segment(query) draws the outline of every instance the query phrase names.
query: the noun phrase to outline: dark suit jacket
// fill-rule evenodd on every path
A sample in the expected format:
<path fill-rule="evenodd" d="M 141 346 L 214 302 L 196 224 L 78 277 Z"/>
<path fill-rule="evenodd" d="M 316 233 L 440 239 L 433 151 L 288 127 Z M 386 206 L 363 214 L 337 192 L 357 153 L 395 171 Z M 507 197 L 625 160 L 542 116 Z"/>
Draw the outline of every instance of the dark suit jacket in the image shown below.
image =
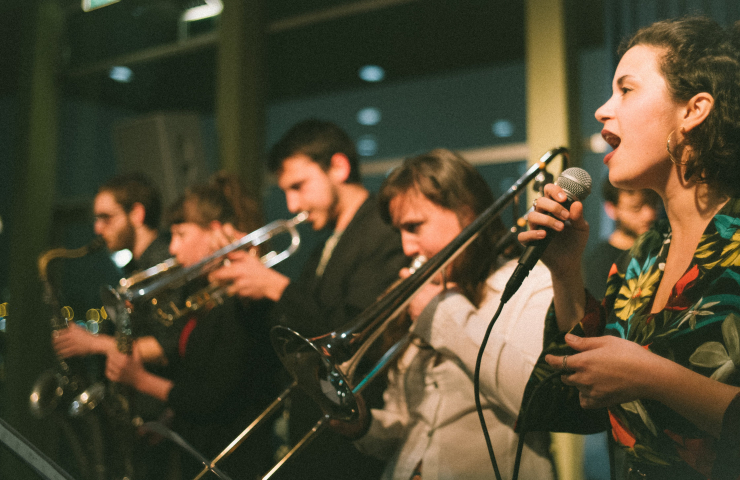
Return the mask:
<path fill-rule="evenodd" d="M 276 321 L 295 330 L 302 335 L 311 337 L 335 330 L 353 319 L 376 300 L 398 277 L 398 271 L 409 263 L 403 252 L 399 233 L 381 219 L 377 200 L 371 195 L 359 209 L 336 245 L 322 277 L 316 277 L 315 272 L 320 260 L 323 245 L 315 250 L 304 267 L 300 278 L 288 286 L 276 306 Z"/>

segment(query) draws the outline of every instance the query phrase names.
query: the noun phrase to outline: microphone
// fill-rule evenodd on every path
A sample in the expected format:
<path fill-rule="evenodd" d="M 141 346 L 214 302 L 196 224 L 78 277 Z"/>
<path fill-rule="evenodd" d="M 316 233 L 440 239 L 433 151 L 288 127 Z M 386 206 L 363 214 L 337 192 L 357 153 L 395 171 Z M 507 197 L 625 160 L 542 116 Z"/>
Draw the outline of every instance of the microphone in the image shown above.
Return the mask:
<path fill-rule="evenodd" d="M 545 238 L 531 242 L 520 257 L 516 268 L 505 288 L 502 296 L 501 303 L 506 303 L 518 289 L 542 255 L 556 232 L 546 228 L 547 234 Z M 583 201 L 590 194 L 592 181 L 590 176 L 585 170 L 575 167 L 564 170 L 555 183 L 562 189 L 568 198 L 562 205 L 568 210 L 574 201 Z"/>

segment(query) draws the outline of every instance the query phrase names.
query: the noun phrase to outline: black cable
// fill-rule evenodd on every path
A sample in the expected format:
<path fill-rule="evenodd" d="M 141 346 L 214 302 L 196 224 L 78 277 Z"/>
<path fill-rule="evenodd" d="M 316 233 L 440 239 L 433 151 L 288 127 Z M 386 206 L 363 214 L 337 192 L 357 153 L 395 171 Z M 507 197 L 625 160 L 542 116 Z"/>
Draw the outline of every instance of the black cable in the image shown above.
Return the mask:
<path fill-rule="evenodd" d="M 494 325 L 501 313 L 505 302 L 501 302 L 488 327 L 482 341 L 478 354 L 474 374 L 474 391 L 477 410 L 487 446 L 489 454 L 497 480 L 502 480 L 495 457 L 483 413 L 480 397 L 480 370 L 484 351 Z M 518 443 L 513 473 L 512 480 L 517 480 L 523 449 L 526 430 L 526 417 L 533 400 L 539 392 L 539 389 L 558 376 L 562 375 L 562 372 L 556 371 L 547 376 L 533 391 L 521 416 L 521 430 Z"/>
<path fill-rule="evenodd" d="M 494 472 L 497 480 L 502 480 L 495 457 L 483 413 L 480 397 L 480 370 L 484 351 L 493 327 L 501 312 L 505 303 L 501 302 L 488 327 L 484 336 L 478 354 L 474 374 L 474 389 L 476 408 L 483 431 Z"/>

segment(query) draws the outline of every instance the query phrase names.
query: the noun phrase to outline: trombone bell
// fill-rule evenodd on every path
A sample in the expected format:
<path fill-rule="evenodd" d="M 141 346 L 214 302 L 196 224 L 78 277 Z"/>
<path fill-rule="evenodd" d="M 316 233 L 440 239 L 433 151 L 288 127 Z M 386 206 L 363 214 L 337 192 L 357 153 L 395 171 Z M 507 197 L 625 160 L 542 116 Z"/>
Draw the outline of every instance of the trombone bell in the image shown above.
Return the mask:
<path fill-rule="evenodd" d="M 330 361 L 327 349 L 307 339 L 288 327 L 275 327 L 271 335 L 274 348 L 287 370 L 293 374 L 298 385 L 302 387 L 310 397 L 316 401 L 324 413 L 335 419 L 350 422 L 359 421 L 359 409 L 350 383 L 335 362 Z"/>

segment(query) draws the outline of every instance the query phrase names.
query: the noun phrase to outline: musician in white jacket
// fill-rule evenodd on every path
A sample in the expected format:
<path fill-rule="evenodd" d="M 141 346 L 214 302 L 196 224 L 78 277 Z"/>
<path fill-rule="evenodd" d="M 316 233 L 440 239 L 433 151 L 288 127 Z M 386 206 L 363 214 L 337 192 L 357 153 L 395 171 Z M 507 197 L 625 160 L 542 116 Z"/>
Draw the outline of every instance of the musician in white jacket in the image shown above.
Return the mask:
<path fill-rule="evenodd" d="M 383 478 L 401 480 L 492 479 L 493 470 L 475 405 L 473 377 L 477 355 L 486 329 L 499 305 L 501 294 L 517 263 L 496 252 L 495 244 L 507 233 L 499 219 L 477 237 L 438 277 L 417 293 L 408 308 L 414 340 L 389 373 L 389 385 L 384 395 L 385 405 L 382 410 L 372 409 L 364 434 L 356 443 L 358 449 L 388 461 Z M 389 175 L 380 191 L 381 211 L 387 221 L 400 229 L 405 255 L 433 257 L 494 201 L 489 188 L 475 168 L 453 152 L 439 149 L 407 160 Z M 504 478 L 511 478 L 518 438 L 514 428 L 525 386 L 542 347 L 542 320 L 553 296 L 548 271 L 538 266 L 530 274 L 524 284 L 504 308 L 494 327 L 483 358 L 480 380 L 481 398 L 487 425 L 499 469 Z M 553 468 L 549 453 L 549 434 L 527 433 L 519 478 L 553 479 Z M 404 268 L 401 277 L 410 275 Z"/>

